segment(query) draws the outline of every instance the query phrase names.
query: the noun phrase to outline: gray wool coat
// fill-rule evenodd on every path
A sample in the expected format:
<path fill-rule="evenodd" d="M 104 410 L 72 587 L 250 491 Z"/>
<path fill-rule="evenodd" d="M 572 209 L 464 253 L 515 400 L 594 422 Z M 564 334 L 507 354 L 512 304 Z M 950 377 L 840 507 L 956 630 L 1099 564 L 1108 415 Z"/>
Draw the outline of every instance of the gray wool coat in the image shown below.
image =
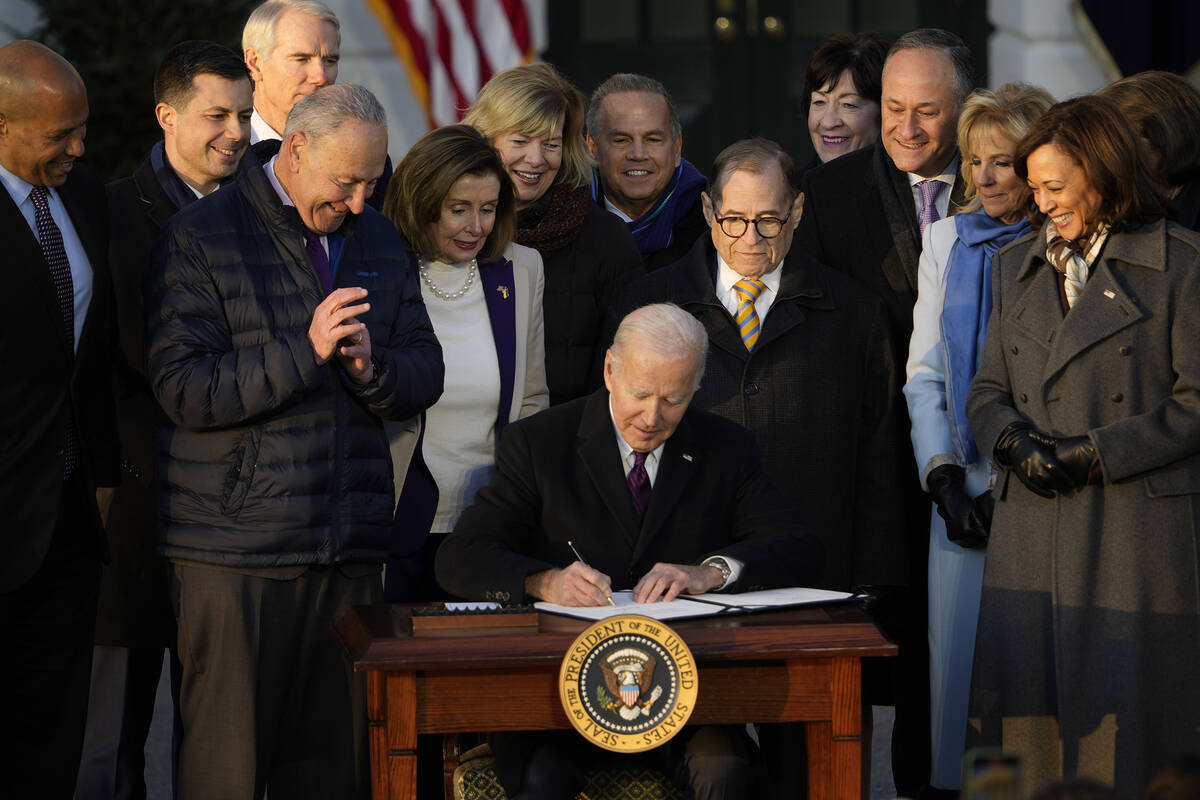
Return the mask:
<path fill-rule="evenodd" d="M 1137 796 L 1154 770 L 1175 754 L 1200 751 L 1200 587 L 1196 537 L 1200 518 L 1200 236 L 1162 220 L 1109 238 L 1077 303 L 1064 318 L 1055 271 L 1046 260 L 1042 231 L 1022 238 L 997 254 L 993 270 L 993 308 L 984 354 L 966 407 L 981 451 L 990 454 L 1003 428 L 1020 419 L 1056 436 L 1088 435 L 1097 446 L 1104 483 L 1048 499 L 1033 494 L 1007 470 L 997 475 L 995 517 L 989 544 L 976 646 L 968 745 L 1001 745 L 1025 757 L 1028 790 L 1058 775 L 1086 774 L 1112 783 L 1122 796 Z"/>

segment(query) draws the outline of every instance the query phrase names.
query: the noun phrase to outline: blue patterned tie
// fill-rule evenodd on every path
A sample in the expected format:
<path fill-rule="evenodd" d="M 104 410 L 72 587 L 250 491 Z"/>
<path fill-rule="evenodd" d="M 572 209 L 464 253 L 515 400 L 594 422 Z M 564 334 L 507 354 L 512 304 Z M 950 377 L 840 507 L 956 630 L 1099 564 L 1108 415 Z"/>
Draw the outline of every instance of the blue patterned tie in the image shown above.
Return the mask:
<path fill-rule="evenodd" d="M 917 182 L 921 192 L 922 205 L 919 217 L 919 224 L 922 237 L 929 224 L 940 219 L 936 204 L 937 199 L 946 186 L 943 181 L 932 179 Z"/>
<path fill-rule="evenodd" d="M 30 195 L 35 211 L 35 220 L 39 242 L 44 258 L 48 266 L 57 297 L 66 340 L 73 352 L 75 348 L 74 325 L 74 292 L 72 275 L 61 232 L 51 214 L 48 203 L 49 189 L 44 186 L 33 186 Z M 64 446 L 64 477 L 69 477 L 78 461 L 78 438 L 73 415 L 68 412 Z"/>

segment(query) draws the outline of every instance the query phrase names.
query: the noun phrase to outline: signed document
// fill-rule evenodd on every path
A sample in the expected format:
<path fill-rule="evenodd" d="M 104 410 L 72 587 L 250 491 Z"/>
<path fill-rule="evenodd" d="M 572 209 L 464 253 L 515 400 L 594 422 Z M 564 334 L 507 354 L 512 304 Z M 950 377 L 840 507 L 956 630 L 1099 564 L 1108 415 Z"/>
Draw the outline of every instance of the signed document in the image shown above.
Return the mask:
<path fill-rule="evenodd" d="M 612 592 L 613 605 L 590 607 L 573 607 L 544 602 L 534 603 L 538 611 L 591 620 L 599 620 L 623 614 L 638 614 L 660 620 L 667 620 L 747 613 L 807 605 L 843 602 L 859 597 L 851 593 L 817 589 L 794 587 L 735 594 L 713 593 L 697 595 L 681 595 L 671 602 L 635 603 L 630 589 Z"/>

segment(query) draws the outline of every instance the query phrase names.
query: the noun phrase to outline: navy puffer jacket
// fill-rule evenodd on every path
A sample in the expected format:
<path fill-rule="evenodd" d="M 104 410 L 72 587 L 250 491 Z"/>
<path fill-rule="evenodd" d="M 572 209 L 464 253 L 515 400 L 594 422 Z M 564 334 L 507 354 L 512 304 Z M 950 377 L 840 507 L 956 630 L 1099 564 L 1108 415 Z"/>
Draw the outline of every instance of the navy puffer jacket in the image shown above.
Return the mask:
<path fill-rule="evenodd" d="M 358 318 L 368 326 L 377 373 L 373 383 L 359 387 L 340 368 L 337 358 L 318 366 L 307 332 L 323 293 L 303 244 L 299 214 L 281 203 L 262 168 L 252 165 L 232 184 L 189 206 L 171 220 L 156 245 L 146 286 L 150 378 L 156 397 L 173 425 L 162 432 L 158 447 L 160 548 L 165 556 L 240 568 L 383 561 L 388 551 L 393 512 L 392 467 L 381 419 L 406 419 L 429 407 L 442 393 L 444 366 L 402 238 L 387 219 L 368 207 L 359 215 L 348 215 L 339 233 L 345 238 L 336 264 L 335 287 L 366 287 L 371 310 Z M 331 236 L 331 253 L 337 256 L 337 234 Z"/>

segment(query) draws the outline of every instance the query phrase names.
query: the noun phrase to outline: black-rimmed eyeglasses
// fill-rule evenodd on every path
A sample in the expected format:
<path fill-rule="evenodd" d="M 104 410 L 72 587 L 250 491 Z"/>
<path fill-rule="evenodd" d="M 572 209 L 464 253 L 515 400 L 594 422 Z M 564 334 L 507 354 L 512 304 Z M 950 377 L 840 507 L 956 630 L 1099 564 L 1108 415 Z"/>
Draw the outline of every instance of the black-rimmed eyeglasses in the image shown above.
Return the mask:
<path fill-rule="evenodd" d="M 741 238 L 752 222 L 759 237 L 766 239 L 776 238 L 782 231 L 784 225 L 790 217 L 790 212 L 783 218 L 768 216 L 760 217 L 753 220 L 738 216 L 714 216 L 715 220 L 725 234 L 732 238 Z"/>

